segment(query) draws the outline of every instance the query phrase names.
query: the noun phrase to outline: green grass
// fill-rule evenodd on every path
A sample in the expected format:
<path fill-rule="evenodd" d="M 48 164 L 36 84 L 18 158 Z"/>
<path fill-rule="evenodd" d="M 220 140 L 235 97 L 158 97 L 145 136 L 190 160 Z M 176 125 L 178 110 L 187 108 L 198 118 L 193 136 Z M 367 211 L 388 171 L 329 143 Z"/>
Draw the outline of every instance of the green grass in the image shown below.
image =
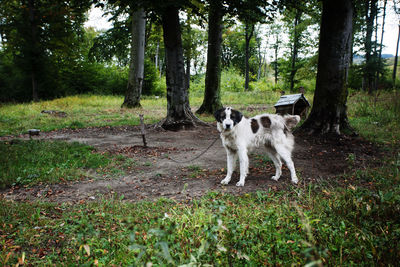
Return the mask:
<path fill-rule="evenodd" d="M 285 265 L 289 264 L 364 265 L 370 266 L 379 263 L 385 265 L 395 265 L 399 258 L 400 230 L 399 209 L 392 209 L 400 204 L 400 187 L 398 181 L 391 190 L 372 192 L 362 187 L 352 186 L 336 188 L 325 185 L 295 188 L 282 192 L 259 192 L 238 197 L 210 192 L 207 196 L 189 205 L 162 199 L 154 203 L 142 202 L 134 204 L 122 201 L 122 196 L 77 205 L 40 203 L 18 203 L 1 200 L 0 219 L 3 250 L 0 254 L 0 263 L 13 265 L 24 257 L 27 264 L 38 265 L 48 264 L 83 265 L 144 265 L 150 261 L 154 264 L 175 266 L 179 264 L 233 266 Z"/>
<path fill-rule="evenodd" d="M 48 131 L 65 128 L 80 128 L 92 126 L 100 126 L 139 125 L 139 114 L 144 112 L 142 109 L 121 109 L 120 107 L 123 101 L 123 97 L 119 96 L 109 96 L 81 95 L 61 98 L 49 101 L 41 101 L 37 103 L 15 104 L 6 104 L 0 106 L 0 136 L 26 133 L 28 129 L 36 128 L 42 131 Z M 166 104 L 166 100 L 162 99 L 149 99 L 142 101 L 143 109 L 156 106 L 155 114 L 151 118 L 145 113 L 145 119 L 147 123 L 154 123 L 164 116 Z M 66 117 L 59 117 L 40 112 L 43 110 L 56 110 L 68 113 Z"/>
<path fill-rule="evenodd" d="M 61 98 L 49 101 L 41 101 L 37 103 L 15 104 L 6 104 L 0 105 L 0 136 L 25 134 L 30 129 L 39 129 L 45 132 L 58 129 L 69 128 L 75 129 L 79 128 L 105 126 L 140 125 L 139 114 L 144 114 L 144 119 L 146 124 L 150 124 L 158 122 L 166 116 L 167 103 L 165 98 L 155 98 L 154 96 L 144 97 L 141 102 L 143 108 L 127 109 L 120 107 L 123 101 L 123 96 L 117 96 L 79 95 Z M 260 110 L 246 111 L 247 107 L 252 106 L 261 107 L 268 112 L 276 113 L 273 105 L 280 97 L 280 93 L 276 91 L 269 91 L 261 90 L 244 93 L 225 91 L 222 94 L 222 103 L 226 106 L 232 106 L 242 111 L 248 116 L 255 114 Z M 190 104 L 194 112 L 202 104 L 203 96 L 203 92 L 196 91 L 190 94 Z M 56 110 L 65 112 L 67 117 L 59 117 L 45 113 L 41 113 L 42 110 Z M 201 119 L 208 122 L 214 122 L 213 116 L 200 116 Z M 307 95 L 308 99 L 312 101 L 312 95 Z"/>
<path fill-rule="evenodd" d="M 0 142 L 0 154 L 5 156 L 0 157 L 0 188 L 9 187 L 13 185 L 26 186 L 30 186 L 42 183 L 55 183 L 86 178 L 93 175 L 88 173 L 91 169 L 96 171 L 103 174 L 109 172 L 116 174 L 117 170 L 110 157 L 98 153 L 91 147 L 77 143 L 55 142 L 51 142 L 32 140 L 27 141 L 17 140 Z M 118 164 L 122 165 L 125 160 L 120 158 Z"/>
<path fill-rule="evenodd" d="M 199 266 L 208 264 L 218 266 L 307 265 L 356 266 L 396 266 L 400 259 L 400 171 L 398 98 L 394 93 L 386 92 L 376 98 L 358 93 L 349 98 L 348 105 L 350 122 L 364 138 L 379 143 L 381 147 L 390 152 L 376 167 L 356 166 L 356 154 L 347 157 L 349 166 L 357 168 L 352 172 L 318 183 L 289 188 L 278 192 L 273 190 L 235 196 L 212 192 L 201 199 L 187 204 L 164 199 L 153 202 L 128 203 L 120 195 L 79 204 L 35 202 L 16 202 L 0 199 L 0 264 L 9 266 L 18 264 L 37 265 L 60 265 L 141 266 L 151 262 L 156 266 Z M 123 97 L 109 96 L 105 97 L 84 95 L 43 102 L 19 105 L 4 105 L 0 107 L 1 135 L 20 133 L 31 127 L 48 130 L 66 127 L 81 127 L 103 125 L 137 124 L 137 114 L 144 112 L 147 124 L 165 117 L 166 99 L 145 98 L 142 102 L 143 108 L 131 110 L 119 109 Z M 80 179 L 86 177 L 88 168 L 102 174 L 127 163 L 124 157 L 112 158 L 106 155 L 99 155 L 91 148 L 83 145 L 40 141 L 9 141 L 0 143 L 0 177 L 3 187 L 15 184 L 28 186 L 40 183 L 44 185 L 66 179 Z M 271 90 L 255 90 L 247 93 L 223 91 L 222 98 L 224 103 L 240 108 L 247 116 L 259 111 L 245 110 L 249 106 L 268 108 L 279 98 L 279 93 Z M 55 118 L 39 112 L 43 109 L 63 110 L 69 115 L 65 118 Z M 191 107 L 200 106 L 202 99 L 202 93 L 196 91 L 191 94 Z M 192 165 L 187 168 L 194 176 L 202 171 L 199 166 Z M 212 116 L 206 116 L 201 119 L 212 121 Z M 266 162 L 267 158 L 261 157 L 259 161 Z M 312 95 L 307 95 L 308 100 L 312 100 Z"/>
<path fill-rule="evenodd" d="M 386 144 L 393 144 L 400 145 L 400 97 L 399 93 L 393 92 L 384 92 L 371 97 L 364 93 L 358 93 L 348 98 L 348 111 L 351 125 L 355 127 L 364 137 L 374 142 Z"/>

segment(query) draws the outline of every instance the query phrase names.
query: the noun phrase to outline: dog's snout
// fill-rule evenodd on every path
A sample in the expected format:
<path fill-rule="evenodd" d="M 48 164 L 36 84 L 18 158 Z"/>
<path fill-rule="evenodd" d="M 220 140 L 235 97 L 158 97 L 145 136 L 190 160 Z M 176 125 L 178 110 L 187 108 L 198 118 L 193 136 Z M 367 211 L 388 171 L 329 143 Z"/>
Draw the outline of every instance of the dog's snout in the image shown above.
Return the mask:
<path fill-rule="evenodd" d="M 227 124 L 225 125 L 226 129 L 230 129 L 231 125 L 232 124 Z"/>

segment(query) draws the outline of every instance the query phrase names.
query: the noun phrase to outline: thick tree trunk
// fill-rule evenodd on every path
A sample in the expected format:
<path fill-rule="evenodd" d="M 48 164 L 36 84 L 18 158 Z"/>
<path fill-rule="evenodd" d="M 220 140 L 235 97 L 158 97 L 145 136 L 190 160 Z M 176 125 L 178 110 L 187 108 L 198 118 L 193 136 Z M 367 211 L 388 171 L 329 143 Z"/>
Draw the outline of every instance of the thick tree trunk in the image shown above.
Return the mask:
<path fill-rule="evenodd" d="M 189 90 L 190 86 L 190 80 L 191 74 L 190 70 L 191 64 L 191 56 L 189 55 L 186 59 L 186 65 L 185 80 L 185 84 L 186 90 Z"/>
<path fill-rule="evenodd" d="M 178 8 L 173 6 L 167 6 L 162 15 L 162 21 L 166 61 L 166 74 L 167 96 L 167 118 L 162 122 L 162 127 L 167 130 L 173 130 L 177 131 L 183 129 L 194 127 L 196 123 L 201 121 L 193 115 L 190 108 L 189 101 L 188 92 L 185 86 L 185 73 L 183 52 L 180 26 Z"/>
<path fill-rule="evenodd" d="M 142 90 L 143 81 L 144 75 L 144 59 L 145 37 L 145 26 L 146 22 L 144 9 L 141 8 L 133 12 L 132 19 L 132 29 L 131 27 L 132 34 L 129 76 L 127 88 L 124 101 L 122 107 L 132 108 L 135 107 L 140 107 L 140 101 Z"/>
<path fill-rule="evenodd" d="M 190 70 L 191 66 L 192 48 L 190 43 L 185 49 L 184 47 L 184 55 L 186 67 L 185 70 L 185 84 L 186 90 L 189 90 L 190 86 L 190 78 L 191 74 Z M 188 23 L 187 27 L 185 27 L 185 33 L 187 36 L 191 36 L 191 24 L 190 26 L 191 20 L 189 19 L 185 22 Z"/>
<path fill-rule="evenodd" d="M 208 37 L 207 62 L 206 68 L 205 89 L 203 102 L 201 106 L 197 111 L 198 114 L 206 113 L 211 114 L 222 107 L 220 93 L 221 71 L 222 43 L 222 27 L 223 29 L 222 20 L 223 16 L 222 3 L 220 0 L 210 1 Z"/>
<path fill-rule="evenodd" d="M 302 126 L 301 130 L 322 134 L 329 133 L 339 134 L 346 129 L 350 129 L 347 117 L 347 107 L 346 105 L 348 92 L 347 87 L 347 75 L 351 53 L 352 27 L 353 6 L 351 1 L 345 0 L 324 0 L 321 22 L 319 49 L 318 68 L 313 107 L 309 117 Z"/>
<path fill-rule="evenodd" d="M 31 67 L 30 71 L 32 88 L 32 98 L 34 102 L 38 102 L 39 101 L 38 92 L 38 81 L 37 83 L 38 63 L 39 58 L 38 51 L 39 48 L 37 36 L 38 28 L 36 23 L 35 14 L 35 1 L 33 0 L 28 0 L 29 17 L 31 33 L 31 51 L 30 55 Z"/>
<path fill-rule="evenodd" d="M 249 64 L 250 50 L 249 52 L 250 45 L 250 41 L 253 35 L 254 31 L 254 25 L 248 25 L 246 22 L 245 29 L 245 87 L 245 91 L 248 91 L 249 87 Z"/>

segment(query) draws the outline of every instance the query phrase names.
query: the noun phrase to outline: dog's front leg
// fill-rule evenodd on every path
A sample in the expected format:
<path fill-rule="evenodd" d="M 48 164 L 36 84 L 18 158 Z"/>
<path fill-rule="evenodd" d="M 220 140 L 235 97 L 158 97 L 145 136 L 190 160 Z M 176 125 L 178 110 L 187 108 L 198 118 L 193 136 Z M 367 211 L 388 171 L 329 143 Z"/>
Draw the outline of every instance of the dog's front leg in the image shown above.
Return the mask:
<path fill-rule="evenodd" d="M 249 160 L 247 152 L 247 149 L 243 148 L 238 150 L 240 167 L 240 179 L 236 186 L 244 186 L 245 182 L 245 179 L 248 173 Z"/>
<path fill-rule="evenodd" d="M 232 175 L 236 165 L 237 157 L 237 153 L 228 149 L 226 149 L 227 157 L 227 174 L 225 179 L 221 181 L 222 182 L 220 183 L 225 185 L 229 183 L 231 179 Z"/>

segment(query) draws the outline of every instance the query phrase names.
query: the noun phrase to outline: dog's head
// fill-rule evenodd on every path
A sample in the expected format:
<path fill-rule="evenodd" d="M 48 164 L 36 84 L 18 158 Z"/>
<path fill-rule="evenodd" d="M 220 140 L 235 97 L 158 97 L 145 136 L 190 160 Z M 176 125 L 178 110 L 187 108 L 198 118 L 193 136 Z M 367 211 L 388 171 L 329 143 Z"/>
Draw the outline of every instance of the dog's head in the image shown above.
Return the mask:
<path fill-rule="evenodd" d="M 215 117 L 218 123 L 220 123 L 224 131 L 229 131 L 242 120 L 243 115 L 240 112 L 229 107 L 225 108 L 223 108 L 218 110 L 214 113 L 214 117 Z"/>

